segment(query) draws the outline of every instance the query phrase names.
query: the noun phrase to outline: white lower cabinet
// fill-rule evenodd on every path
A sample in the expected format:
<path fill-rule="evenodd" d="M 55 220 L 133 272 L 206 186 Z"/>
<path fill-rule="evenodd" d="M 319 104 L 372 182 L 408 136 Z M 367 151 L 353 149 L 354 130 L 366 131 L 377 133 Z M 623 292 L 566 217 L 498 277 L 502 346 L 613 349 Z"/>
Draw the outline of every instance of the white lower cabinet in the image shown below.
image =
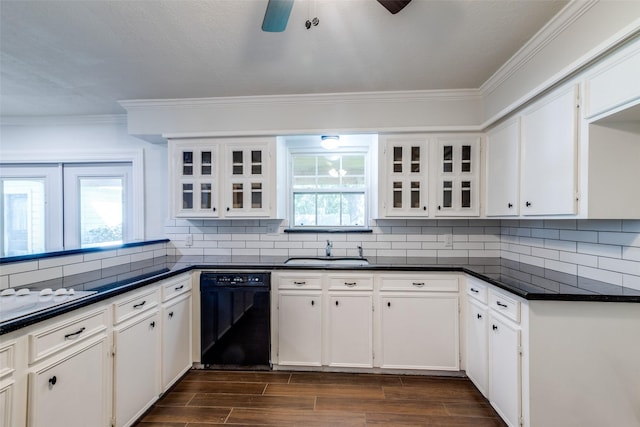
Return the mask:
<path fill-rule="evenodd" d="M 107 371 L 106 360 L 107 351 L 106 336 L 102 336 L 98 339 L 81 346 L 75 351 L 61 358 L 45 364 L 29 374 L 29 426 L 73 427 L 100 426 L 107 424 L 108 418 L 105 404 L 108 400 L 108 387 L 105 375 Z"/>
<path fill-rule="evenodd" d="M 459 335 L 458 280 L 454 277 L 441 277 L 422 274 L 382 274 L 378 278 L 380 288 L 379 309 L 380 332 L 379 336 L 380 348 L 376 362 L 381 368 L 398 369 L 449 370 L 455 371 L 459 370 Z"/>
<path fill-rule="evenodd" d="M 3 342 L 0 346 L 0 427 L 11 427 L 16 424 L 13 421 L 13 397 L 15 386 L 14 387 L 15 380 L 13 375 L 15 371 L 15 342 Z"/>
<path fill-rule="evenodd" d="M 372 310 L 373 305 L 371 292 L 357 292 L 340 291 L 329 294 L 327 341 L 327 365 L 334 367 L 348 367 L 369 368 L 373 367 L 373 327 Z"/>
<path fill-rule="evenodd" d="M 466 374 L 484 396 L 488 397 L 488 312 L 486 304 L 483 304 L 474 300 L 469 300 L 466 313 Z"/>
<path fill-rule="evenodd" d="M 191 352 L 192 344 L 192 307 L 191 276 L 182 277 L 172 280 L 167 280 L 162 287 L 162 298 L 163 302 L 161 310 L 162 322 L 162 392 L 167 391 L 185 372 L 191 368 L 193 360 Z"/>
<path fill-rule="evenodd" d="M 490 326 L 489 337 L 489 400 L 492 406 L 509 426 L 519 426 L 521 414 L 521 378 L 520 327 L 514 322 L 508 320 L 499 315 L 492 313 L 488 322 Z"/>
<path fill-rule="evenodd" d="M 153 404 L 160 394 L 160 338 L 160 318 L 158 309 L 159 291 L 152 289 L 124 299 L 120 302 L 114 303 L 115 325 L 113 334 L 114 360 L 113 368 L 114 388 L 113 410 L 116 427 L 132 425 L 140 415 Z M 120 323 L 119 319 L 127 319 Z"/>
<path fill-rule="evenodd" d="M 281 290 L 278 295 L 278 340 L 279 344 L 277 357 L 280 365 L 299 366 L 321 366 L 322 362 L 322 294 L 318 291 L 311 291 Z"/>
<path fill-rule="evenodd" d="M 467 278 L 466 333 L 466 374 L 489 401 L 508 426 L 526 425 L 523 416 L 523 371 L 522 367 L 523 351 L 523 319 L 528 318 L 528 308 L 525 302 L 474 278 Z"/>

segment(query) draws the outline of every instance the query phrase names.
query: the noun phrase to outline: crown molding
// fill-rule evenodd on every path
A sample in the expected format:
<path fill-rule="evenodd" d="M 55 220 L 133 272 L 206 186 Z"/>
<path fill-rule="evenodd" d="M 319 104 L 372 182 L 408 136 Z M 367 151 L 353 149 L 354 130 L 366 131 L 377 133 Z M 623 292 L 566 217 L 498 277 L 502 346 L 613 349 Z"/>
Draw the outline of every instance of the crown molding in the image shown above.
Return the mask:
<path fill-rule="evenodd" d="M 117 115 L 92 115 L 70 116 L 8 116 L 0 117 L 0 125 L 5 126 L 51 126 L 96 125 L 127 125 L 127 114 L 119 114 Z"/>
<path fill-rule="evenodd" d="M 486 81 L 479 87 L 479 92 L 484 96 L 490 94 L 507 80 L 514 74 L 521 69 L 545 47 L 561 34 L 579 18 L 596 4 L 600 0 L 573 0 L 568 4 L 542 28 L 506 62 Z"/>
<path fill-rule="evenodd" d="M 454 101 L 476 99 L 480 99 L 482 95 L 478 89 L 460 89 L 458 90 L 437 90 L 403 91 L 365 92 L 335 93 L 251 96 L 196 98 L 123 100 L 118 103 L 128 111 L 151 108 L 178 107 L 228 106 L 233 105 L 251 105 L 324 104 L 347 103 L 388 103 L 429 101 L 427 100 Z"/>

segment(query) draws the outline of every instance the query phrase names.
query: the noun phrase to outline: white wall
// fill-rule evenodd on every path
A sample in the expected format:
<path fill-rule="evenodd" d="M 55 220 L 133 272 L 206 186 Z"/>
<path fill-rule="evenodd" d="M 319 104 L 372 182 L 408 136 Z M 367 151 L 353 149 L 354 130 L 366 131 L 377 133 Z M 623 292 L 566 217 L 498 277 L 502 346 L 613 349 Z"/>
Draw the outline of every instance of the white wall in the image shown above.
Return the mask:
<path fill-rule="evenodd" d="M 167 214 L 167 152 L 166 145 L 151 144 L 128 134 L 125 120 L 121 117 L 96 116 L 95 117 L 59 118 L 39 118 L 16 120 L 4 119 L 0 131 L 0 161 L 9 158 L 18 158 L 25 161 L 33 160 L 64 159 L 84 154 L 107 153 L 137 150 L 143 150 L 145 191 L 144 206 L 144 239 L 164 238 L 164 224 Z"/>

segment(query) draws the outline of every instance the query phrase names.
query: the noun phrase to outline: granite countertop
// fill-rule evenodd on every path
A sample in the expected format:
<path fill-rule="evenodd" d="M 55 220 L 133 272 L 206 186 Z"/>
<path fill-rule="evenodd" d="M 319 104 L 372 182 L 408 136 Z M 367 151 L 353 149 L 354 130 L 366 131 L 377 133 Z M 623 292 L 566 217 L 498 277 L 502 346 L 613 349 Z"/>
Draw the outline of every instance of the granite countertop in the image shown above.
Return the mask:
<path fill-rule="evenodd" d="M 465 258 L 442 260 L 438 263 L 402 264 L 386 264 L 382 262 L 364 266 L 330 266 L 324 265 L 304 266 L 300 265 L 290 266 L 282 263 L 230 264 L 210 264 L 169 262 L 165 260 L 156 260 L 151 267 L 146 268 L 144 273 L 123 279 L 115 278 L 96 280 L 94 275 L 84 282 L 76 276 L 73 284 L 62 281 L 58 287 L 72 287 L 77 290 L 96 291 L 92 296 L 50 309 L 5 322 L 0 324 L 0 335 L 5 334 L 59 315 L 130 291 L 179 274 L 194 270 L 249 270 L 272 271 L 301 270 L 319 270 L 401 271 L 450 272 L 462 272 L 478 278 L 510 292 L 527 300 L 621 302 L 640 303 L 640 291 L 594 280 L 500 258 Z M 52 286 L 48 283 L 28 285 L 30 289 L 38 289 Z"/>

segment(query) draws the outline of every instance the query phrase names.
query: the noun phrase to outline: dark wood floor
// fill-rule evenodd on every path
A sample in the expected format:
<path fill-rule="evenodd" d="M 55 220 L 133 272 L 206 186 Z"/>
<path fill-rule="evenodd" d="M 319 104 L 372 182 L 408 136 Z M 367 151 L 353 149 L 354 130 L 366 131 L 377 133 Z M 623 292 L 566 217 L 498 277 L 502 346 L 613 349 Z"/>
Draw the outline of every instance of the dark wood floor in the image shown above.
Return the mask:
<path fill-rule="evenodd" d="M 140 421 L 137 427 L 203 427 L 224 424 L 250 426 L 260 425 L 283 426 L 410 426 L 505 426 L 486 400 L 467 379 L 459 378 L 365 374 L 224 371 L 192 370 L 168 393 L 160 399 Z"/>

